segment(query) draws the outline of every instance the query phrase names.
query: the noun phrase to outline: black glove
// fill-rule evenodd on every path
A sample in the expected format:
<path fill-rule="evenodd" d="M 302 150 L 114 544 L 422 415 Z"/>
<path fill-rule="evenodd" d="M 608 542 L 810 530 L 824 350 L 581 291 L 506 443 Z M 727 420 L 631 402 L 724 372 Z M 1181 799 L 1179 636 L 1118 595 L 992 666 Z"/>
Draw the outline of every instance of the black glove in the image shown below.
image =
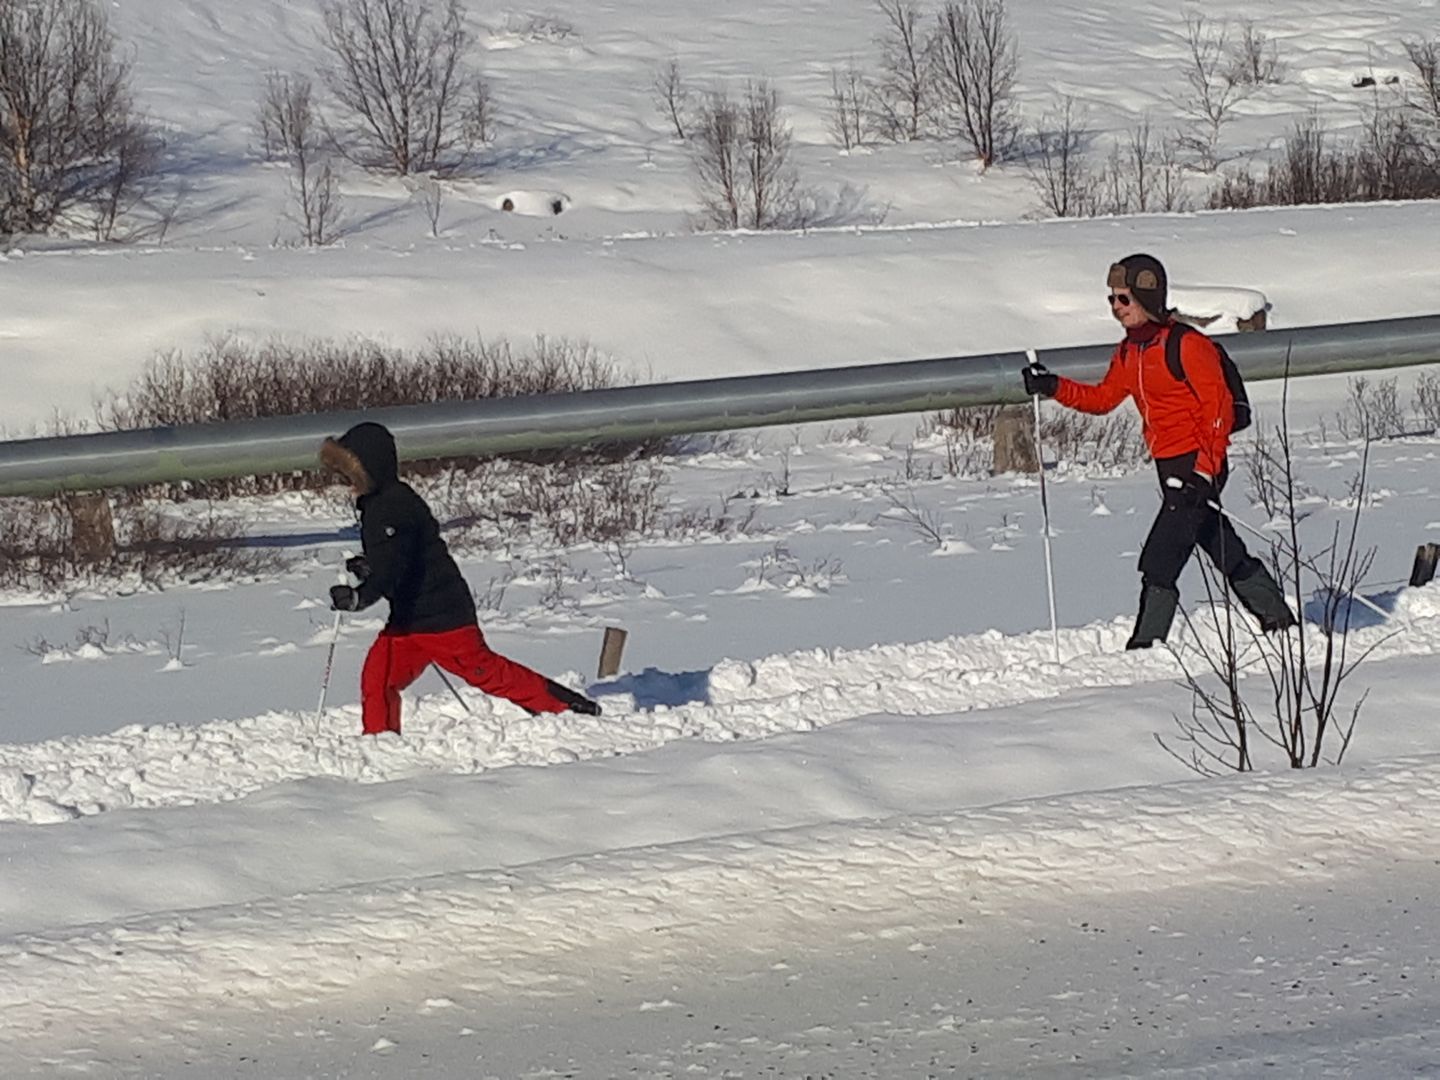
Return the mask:
<path fill-rule="evenodd" d="M 352 612 L 359 609 L 359 594 L 357 590 L 348 585 L 338 585 L 330 586 L 331 610 Z"/>
<path fill-rule="evenodd" d="M 1203 507 L 1218 499 L 1212 480 L 1197 473 L 1192 472 L 1184 476 L 1173 475 L 1166 478 L 1164 482 L 1164 498 L 1166 506 L 1173 509 L 1193 509 Z"/>
<path fill-rule="evenodd" d="M 1059 377 L 1050 372 L 1044 365 L 1037 362 L 1029 365 L 1022 369 L 1022 373 L 1026 394 L 1031 396 L 1038 395 L 1049 398 L 1054 396 L 1058 388 Z"/>
<path fill-rule="evenodd" d="M 369 577 L 371 573 L 371 568 L 367 558 L 363 555 L 356 555 L 348 558 L 345 563 L 345 568 L 347 572 L 356 578 L 359 582 L 364 583 Z"/>

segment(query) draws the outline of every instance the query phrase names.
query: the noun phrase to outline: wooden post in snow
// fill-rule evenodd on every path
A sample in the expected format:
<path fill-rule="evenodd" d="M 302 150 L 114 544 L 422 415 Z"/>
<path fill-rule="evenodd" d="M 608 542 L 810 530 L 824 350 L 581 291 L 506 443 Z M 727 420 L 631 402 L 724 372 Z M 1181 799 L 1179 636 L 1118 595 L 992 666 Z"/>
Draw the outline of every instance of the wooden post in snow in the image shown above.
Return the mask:
<path fill-rule="evenodd" d="M 628 635 L 626 630 L 616 627 L 605 627 L 597 674 L 597 678 L 606 678 L 614 675 L 619 672 L 624 648 Z"/>
<path fill-rule="evenodd" d="M 116 543 L 111 506 L 107 495 L 103 493 L 80 493 L 71 495 L 65 501 L 70 517 L 71 543 L 79 561 L 90 564 L 101 564 L 114 557 Z"/>
<path fill-rule="evenodd" d="M 1426 543 L 1420 545 L 1417 550 L 1409 584 L 1413 587 L 1423 586 L 1434 579 L 1440 557 L 1440 544 L 1434 543 Z"/>

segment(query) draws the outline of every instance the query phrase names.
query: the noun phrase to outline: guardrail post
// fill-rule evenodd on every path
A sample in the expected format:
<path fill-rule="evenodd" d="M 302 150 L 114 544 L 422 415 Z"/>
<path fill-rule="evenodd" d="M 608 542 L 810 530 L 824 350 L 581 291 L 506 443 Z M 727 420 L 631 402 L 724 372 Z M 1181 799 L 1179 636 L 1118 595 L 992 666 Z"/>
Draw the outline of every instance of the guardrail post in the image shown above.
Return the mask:
<path fill-rule="evenodd" d="M 65 505 L 69 520 L 71 548 L 80 562 L 94 564 L 106 562 L 113 558 L 115 551 L 115 535 L 112 511 L 108 496 L 103 493 L 73 493 L 65 498 Z"/>
<path fill-rule="evenodd" d="M 1006 406 L 1001 409 L 996 417 L 994 429 L 994 473 L 1016 472 L 1035 473 L 1039 471 L 1039 456 L 1035 445 L 1030 410 L 1023 406 Z"/>

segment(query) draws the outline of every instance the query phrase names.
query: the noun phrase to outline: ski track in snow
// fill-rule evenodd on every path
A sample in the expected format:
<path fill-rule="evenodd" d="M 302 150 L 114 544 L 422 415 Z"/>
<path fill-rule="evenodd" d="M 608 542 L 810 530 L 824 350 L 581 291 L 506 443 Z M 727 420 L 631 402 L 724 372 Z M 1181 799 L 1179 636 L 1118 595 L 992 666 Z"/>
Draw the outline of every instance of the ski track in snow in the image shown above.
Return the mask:
<path fill-rule="evenodd" d="M 473 714 L 462 714 L 449 695 L 432 695 L 408 711 L 404 736 L 359 737 L 358 706 L 332 710 L 319 723 L 313 715 L 278 713 L 202 725 L 131 726 L 106 735 L 0 746 L 0 820 L 46 825 L 113 810 L 229 801 L 287 781 L 321 777 L 376 783 L 431 773 L 469 774 L 515 765 L 546 765 L 647 751 L 676 739 L 747 740 L 809 730 L 873 714 L 934 715 L 974 711 L 1057 697 L 1078 688 L 1116 687 L 1176 678 L 1180 667 L 1170 652 L 1124 653 L 1129 618 L 1061 631 L 1058 665 L 1049 632 L 1009 636 L 994 631 L 927 642 L 882 645 L 860 650 L 819 649 L 717 664 L 703 681 L 706 700 L 637 709 L 635 695 L 599 692 L 607 710 L 600 719 L 573 715 L 525 717 L 511 706 L 474 692 L 466 697 Z M 1352 658 L 1372 647 L 1371 660 L 1440 652 L 1440 594 L 1434 588 L 1403 592 L 1388 623 L 1351 632 Z M 702 678 L 653 672 L 627 678 L 643 697 L 648 689 L 663 692 Z"/>
<path fill-rule="evenodd" d="M 826 939 L 858 941 L 905 926 L 952 924 L 958 916 L 1002 913 L 1024 900 L 1094 897 L 1167 887 L 1239 885 L 1339 879 L 1371 857 L 1433 859 L 1433 821 L 1440 812 L 1440 759 L 1430 755 L 1352 773 L 1257 775 L 1004 804 L 961 813 L 818 826 L 554 860 L 505 871 L 463 872 L 352 887 L 7 939 L 0 947 L 0 1045 L 44 1039 L 96 1016 L 149 1016 L 214 1004 L 274 1009 L 315 1000 L 372 979 L 444 970 L 463 971 L 468 989 L 498 995 L 575 990 L 597 969 L 630 968 L 723 947 L 761 954 L 812 935 L 814 912 L 824 911 Z"/>

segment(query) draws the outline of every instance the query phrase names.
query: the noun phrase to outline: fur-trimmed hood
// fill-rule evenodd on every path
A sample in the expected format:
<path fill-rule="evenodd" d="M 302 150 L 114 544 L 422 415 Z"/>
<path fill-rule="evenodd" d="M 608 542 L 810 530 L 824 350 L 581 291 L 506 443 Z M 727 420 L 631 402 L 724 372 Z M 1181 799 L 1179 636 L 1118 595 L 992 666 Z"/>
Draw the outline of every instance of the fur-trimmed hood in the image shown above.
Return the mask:
<path fill-rule="evenodd" d="M 382 425 L 372 422 L 364 422 L 354 426 L 337 439 L 325 438 L 319 456 L 323 465 L 343 475 L 363 494 L 373 493 L 398 478 L 398 457 L 394 438 L 390 431 Z"/>

